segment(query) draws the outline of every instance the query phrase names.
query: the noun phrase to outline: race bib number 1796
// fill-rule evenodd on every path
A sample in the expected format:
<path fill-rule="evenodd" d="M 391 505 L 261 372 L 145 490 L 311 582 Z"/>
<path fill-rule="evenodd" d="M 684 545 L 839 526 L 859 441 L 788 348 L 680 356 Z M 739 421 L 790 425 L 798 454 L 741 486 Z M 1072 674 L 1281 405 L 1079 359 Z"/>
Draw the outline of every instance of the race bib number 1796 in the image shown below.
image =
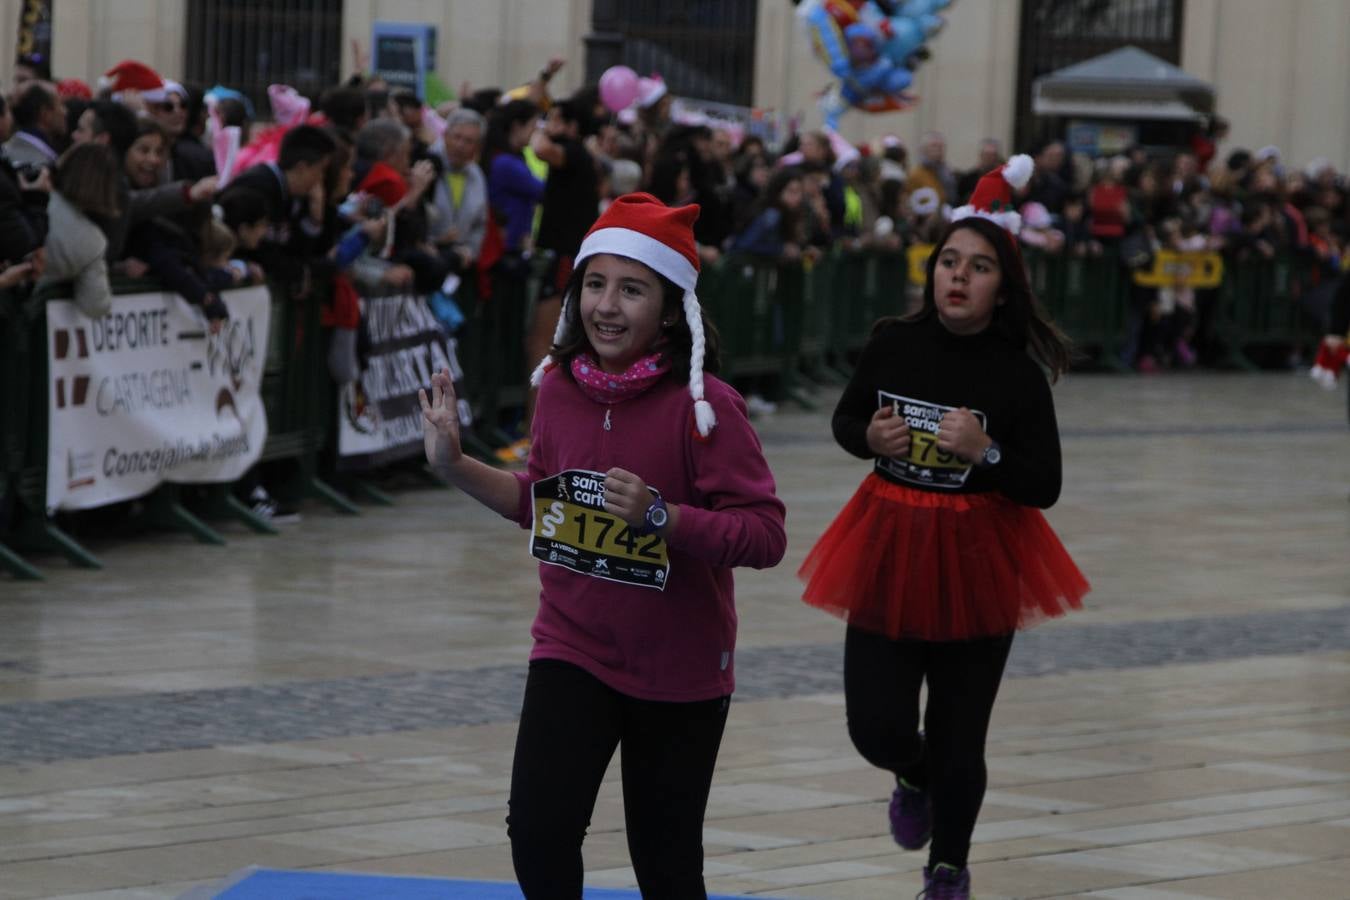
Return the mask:
<path fill-rule="evenodd" d="M 903 416 L 910 428 L 911 442 L 908 455 L 903 458 L 878 457 L 875 467 L 903 481 L 924 486 L 954 489 L 962 486 L 969 476 L 971 464 L 937 445 L 937 431 L 941 419 L 952 407 L 878 391 L 879 408 L 894 407 L 898 415 Z M 983 427 L 987 428 L 986 415 L 978 410 L 970 410 Z"/>
<path fill-rule="evenodd" d="M 627 584 L 663 590 L 670 570 L 666 543 L 656 535 L 638 536 L 623 520 L 603 509 L 605 474 L 584 470 L 567 470 L 533 483 L 533 523 L 530 549 L 533 556 L 544 563 L 561 566 L 586 575 Z"/>

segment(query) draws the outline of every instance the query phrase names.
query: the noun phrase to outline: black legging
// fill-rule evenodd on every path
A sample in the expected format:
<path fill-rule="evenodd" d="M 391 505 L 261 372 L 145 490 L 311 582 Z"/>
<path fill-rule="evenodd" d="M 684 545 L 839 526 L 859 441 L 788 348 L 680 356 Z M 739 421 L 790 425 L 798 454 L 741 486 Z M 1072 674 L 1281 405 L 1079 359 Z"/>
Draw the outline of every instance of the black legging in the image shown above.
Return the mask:
<path fill-rule="evenodd" d="M 928 864 L 966 865 L 971 837 L 986 789 L 985 744 L 990 717 L 1012 641 L 1012 634 L 969 641 L 934 642 L 898 640 L 848 627 L 845 648 L 845 695 L 849 735 L 861 755 L 873 765 L 889 770 L 916 787 L 929 787 L 933 809 L 933 830 Z M 923 719 L 925 741 L 919 740 L 919 690 L 926 679 L 929 697 Z"/>
<path fill-rule="evenodd" d="M 602 779 L 617 745 L 621 747 L 621 767 L 627 838 L 633 866 L 643 898 L 704 898 L 702 827 L 716 759 L 727 715 L 729 697 L 686 703 L 643 701 L 619 693 L 580 668 L 560 661 L 538 660 L 530 664 L 515 752 L 507 823 L 516 877 L 528 900 L 581 900 L 583 879 L 582 845 Z"/>

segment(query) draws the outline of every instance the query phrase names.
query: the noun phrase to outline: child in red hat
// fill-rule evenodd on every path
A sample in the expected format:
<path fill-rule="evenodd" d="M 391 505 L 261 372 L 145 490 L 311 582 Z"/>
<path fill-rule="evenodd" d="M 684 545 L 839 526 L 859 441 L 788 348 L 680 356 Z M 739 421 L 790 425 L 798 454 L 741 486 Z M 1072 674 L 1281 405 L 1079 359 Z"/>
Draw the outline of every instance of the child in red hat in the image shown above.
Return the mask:
<path fill-rule="evenodd" d="M 981 178 L 968 206 L 957 209 L 930 256 L 922 310 L 911 316 L 878 321 L 833 416 L 834 437 L 846 451 L 873 463 L 873 471 L 806 558 L 800 573 L 806 580 L 805 601 L 846 619 L 845 696 L 849 734 L 864 759 L 896 776 L 889 814 L 892 836 L 906 850 L 931 844 L 923 896 L 936 900 L 967 900 L 971 894 L 967 855 L 986 784 L 984 745 L 992 709 L 1015 630 L 1078 607 L 1089 586 L 1039 511 L 1057 501 L 1061 483 L 1059 437 L 1045 369 L 1054 379 L 1069 366 L 1068 341 L 1043 316 L 1032 294 L 1014 236 L 1021 222 L 1012 204 L 1012 189 L 1030 176 L 1031 160 L 1023 155 Z M 926 681 L 929 697 L 920 732 L 920 693 Z"/>
<path fill-rule="evenodd" d="M 702 897 L 702 821 L 734 679 L 735 612 L 732 567 L 776 565 L 785 549 L 784 509 L 740 396 L 715 376 L 718 343 L 694 293 L 700 265 L 692 229 L 698 206 L 670 208 L 646 193 L 616 199 L 587 233 L 577 254 L 550 355 L 535 373 L 539 390 L 527 472 L 513 475 L 468 458 L 460 450 L 456 403 L 448 371 L 434 375 L 431 399 L 421 392 L 427 458 L 448 480 L 495 511 L 531 530 L 530 552 L 540 563 L 541 594 L 513 768 L 508 827 L 517 877 L 526 897 L 581 897 L 583 872 L 581 846 L 603 775 L 616 748 L 621 748 L 627 837 L 637 880 L 644 896 Z"/>
<path fill-rule="evenodd" d="M 164 89 L 164 82 L 161 76 L 147 65 L 133 60 L 124 60 L 115 65 L 99 78 L 98 83 L 100 90 L 107 90 L 115 100 L 127 92 L 143 93 Z"/>
<path fill-rule="evenodd" d="M 1311 373 L 1314 379 L 1325 388 L 1334 389 L 1341 373 L 1350 366 L 1350 277 L 1343 278 L 1333 298 L 1328 330 L 1322 341 Z"/>

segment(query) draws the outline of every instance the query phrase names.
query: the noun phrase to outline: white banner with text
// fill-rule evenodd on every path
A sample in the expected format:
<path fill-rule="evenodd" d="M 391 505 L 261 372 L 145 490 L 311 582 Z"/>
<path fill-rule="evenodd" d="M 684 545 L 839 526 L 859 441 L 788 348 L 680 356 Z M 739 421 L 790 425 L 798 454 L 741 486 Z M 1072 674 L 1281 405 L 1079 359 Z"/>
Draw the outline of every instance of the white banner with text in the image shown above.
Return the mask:
<path fill-rule="evenodd" d="M 267 287 L 259 286 L 222 293 L 231 318 L 213 335 L 200 309 L 174 293 L 160 292 L 116 296 L 109 316 L 90 320 L 69 300 L 47 302 L 49 361 L 49 427 L 47 505 L 49 511 L 88 509 L 142 496 L 163 483 L 225 483 L 237 480 L 259 459 L 268 431 L 260 390 L 267 348 L 270 302 Z"/>

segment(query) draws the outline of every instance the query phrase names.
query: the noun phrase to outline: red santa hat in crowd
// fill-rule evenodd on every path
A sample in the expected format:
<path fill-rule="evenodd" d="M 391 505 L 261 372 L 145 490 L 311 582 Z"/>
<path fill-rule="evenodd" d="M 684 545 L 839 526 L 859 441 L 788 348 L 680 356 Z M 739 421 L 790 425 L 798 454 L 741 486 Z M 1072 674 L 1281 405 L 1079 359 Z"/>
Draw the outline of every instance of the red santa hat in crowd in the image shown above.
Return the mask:
<path fill-rule="evenodd" d="M 616 198 L 587 233 L 574 260 L 575 269 L 581 269 L 588 258 L 600 254 L 610 254 L 634 260 L 647 266 L 683 290 L 683 310 L 692 338 L 688 386 L 694 402 L 695 422 L 698 433 L 706 438 L 716 424 L 714 409 L 704 397 L 703 364 L 705 353 L 705 336 L 702 324 L 702 312 L 695 290 L 700 264 L 692 228 L 701 208 L 695 204 L 670 208 L 648 193 L 633 193 Z M 578 302 L 576 297 L 569 295 L 563 298 L 563 307 L 553 339 L 554 346 L 561 344 L 567 336 L 567 305 Z M 547 355 L 534 371 L 530 382 L 537 386 L 554 360 Z"/>
<path fill-rule="evenodd" d="M 66 78 L 57 82 L 56 87 L 58 95 L 65 99 L 77 99 L 90 100 L 94 97 L 91 88 L 83 81 L 77 78 Z"/>
<path fill-rule="evenodd" d="M 147 65 L 133 60 L 125 60 L 115 65 L 99 78 L 98 82 L 100 89 L 106 89 L 117 95 L 127 91 L 145 92 L 164 89 L 164 82 L 160 75 Z"/>
<path fill-rule="evenodd" d="M 357 188 L 358 191 L 377 198 L 385 207 L 392 207 L 398 204 L 407 193 L 407 182 L 395 169 L 383 162 L 375 162 Z"/>
<path fill-rule="evenodd" d="M 1020 231 L 1022 220 L 1015 207 L 1012 193 L 1028 184 L 1035 165 L 1029 155 L 1018 154 L 1009 159 L 1006 164 L 987 173 L 979 179 L 968 203 L 952 211 L 950 218 L 954 221 L 972 216 L 988 219 L 998 224 L 1014 236 Z"/>
<path fill-rule="evenodd" d="M 1345 370 L 1350 362 L 1350 343 L 1344 342 L 1333 348 L 1324 342 L 1319 345 L 1317 357 L 1309 373 L 1314 381 L 1327 390 L 1334 390 L 1341 372 Z"/>

